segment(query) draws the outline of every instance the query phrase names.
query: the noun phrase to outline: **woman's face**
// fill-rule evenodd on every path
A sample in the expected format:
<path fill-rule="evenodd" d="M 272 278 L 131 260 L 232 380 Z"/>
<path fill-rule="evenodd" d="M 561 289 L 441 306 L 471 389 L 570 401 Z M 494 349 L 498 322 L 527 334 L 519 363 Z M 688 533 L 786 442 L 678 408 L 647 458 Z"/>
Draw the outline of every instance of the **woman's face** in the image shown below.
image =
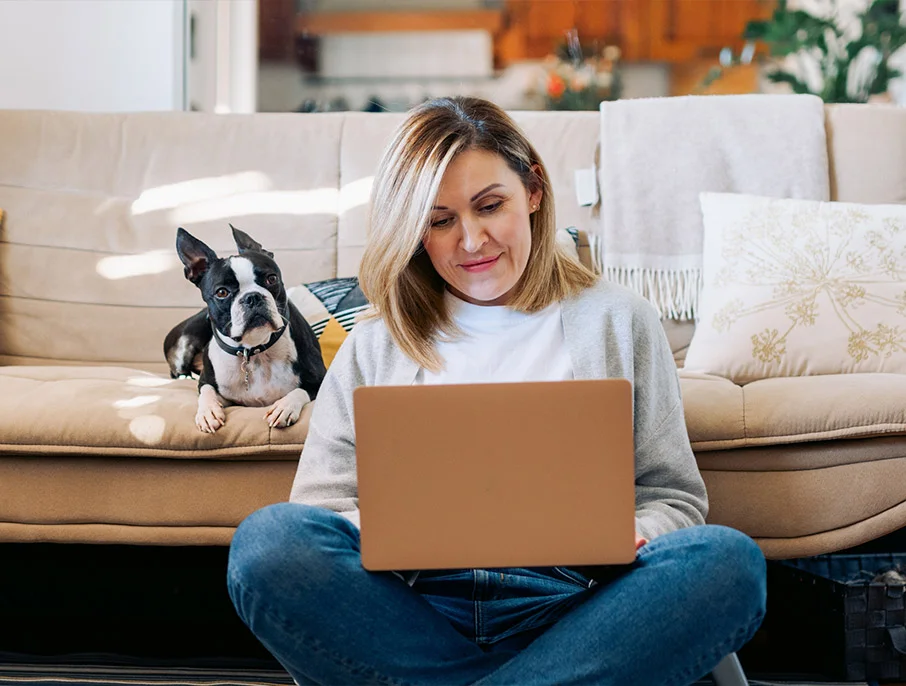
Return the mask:
<path fill-rule="evenodd" d="M 505 305 L 512 297 L 514 288 L 526 268 L 531 246 L 529 215 L 536 209 L 541 200 L 541 191 L 529 194 L 519 177 L 500 156 L 482 150 L 467 150 L 456 156 L 444 174 L 423 244 L 435 269 L 455 295 L 465 301 L 479 305 Z"/>

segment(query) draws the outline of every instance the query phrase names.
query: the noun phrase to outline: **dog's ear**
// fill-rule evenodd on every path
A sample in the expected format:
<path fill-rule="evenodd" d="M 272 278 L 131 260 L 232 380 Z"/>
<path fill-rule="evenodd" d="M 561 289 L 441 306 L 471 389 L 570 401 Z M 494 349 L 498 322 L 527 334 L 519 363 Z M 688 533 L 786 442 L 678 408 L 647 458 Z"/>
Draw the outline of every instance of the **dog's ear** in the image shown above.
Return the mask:
<path fill-rule="evenodd" d="M 179 257 L 184 266 L 185 277 L 197 286 L 204 274 L 213 262 L 218 259 L 216 253 L 203 242 L 193 236 L 184 229 L 180 227 L 177 232 L 176 249 Z"/>
<path fill-rule="evenodd" d="M 250 251 L 259 252 L 273 258 L 273 253 L 263 248 L 261 244 L 254 240 L 249 235 L 229 224 L 240 255 Z"/>

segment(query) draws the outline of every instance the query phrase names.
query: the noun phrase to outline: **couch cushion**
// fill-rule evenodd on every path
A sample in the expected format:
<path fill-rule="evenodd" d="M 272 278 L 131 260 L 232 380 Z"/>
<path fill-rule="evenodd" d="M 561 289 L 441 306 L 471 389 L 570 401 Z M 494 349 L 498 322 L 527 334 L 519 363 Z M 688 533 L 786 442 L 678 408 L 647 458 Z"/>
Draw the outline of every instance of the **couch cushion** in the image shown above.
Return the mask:
<path fill-rule="evenodd" d="M 288 498 L 296 468 L 296 460 L 238 459 L 220 460 L 194 459 L 160 459 L 134 456 L 128 459 L 101 456 L 5 455 L 0 451 L 0 541 L 145 544 L 156 545 L 228 545 L 236 526 L 247 516 L 259 508 Z"/>
<path fill-rule="evenodd" d="M 680 375 L 686 420 L 692 446 L 696 451 L 719 450 L 739 447 L 777 445 L 812 441 L 906 433 L 906 383 L 903 375 L 872 373 L 765 379 L 741 386 L 721 377 L 680 370 Z"/>
<path fill-rule="evenodd" d="M 897 436 L 811 442 L 803 444 L 745 448 L 696 453 L 709 496 L 709 522 L 736 528 L 755 538 L 767 556 L 777 558 L 810 556 L 854 546 L 906 526 L 906 481 L 902 477 L 906 464 L 906 434 Z"/>
<path fill-rule="evenodd" d="M 227 407 L 225 426 L 213 435 L 200 432 L 194 424 L 197 401 L 196 382 L 187 379 L 175 380 L 133 369 L 108 367 L 13 366 L 0 369 L 0 454 L 13 455 L 135 456 L 164 458 L 217 460 L 282 459 L 297 461 L 306 436 L 312 405 L 308 405 L 295 425 L 286 429 L 270 429 L 265 421 L 263 408 Z"/>

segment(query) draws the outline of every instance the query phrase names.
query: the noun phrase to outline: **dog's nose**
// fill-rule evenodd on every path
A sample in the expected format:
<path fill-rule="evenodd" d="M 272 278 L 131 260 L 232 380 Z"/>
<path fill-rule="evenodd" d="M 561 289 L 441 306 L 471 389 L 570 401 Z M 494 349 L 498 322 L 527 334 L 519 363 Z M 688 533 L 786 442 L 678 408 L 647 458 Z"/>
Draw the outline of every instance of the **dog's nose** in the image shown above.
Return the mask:
<path fill-rule="evenodd" d="M 251 308 L 264 305 L 264 299 L 263 295 L 257 292 L 251 292 L 244 295 L 240 301 L 243 306 Z"/>

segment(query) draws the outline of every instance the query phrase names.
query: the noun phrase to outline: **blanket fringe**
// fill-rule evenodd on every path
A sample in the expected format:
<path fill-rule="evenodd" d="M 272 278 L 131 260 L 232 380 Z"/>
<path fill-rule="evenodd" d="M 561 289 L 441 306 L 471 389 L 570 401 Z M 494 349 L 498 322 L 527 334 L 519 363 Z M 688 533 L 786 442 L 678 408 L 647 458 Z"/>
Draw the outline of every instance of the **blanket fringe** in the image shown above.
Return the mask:
<path fill-rule="evenodd" d="M 702 286 L 702 273 L 700 269 L 662 270 L 604 266 L 602 240 L 597 236 L 589 236 L 593 268 L 596 273 L 601 274 L 608 280 L 630 288 L 645 297 L 656 309 L 661 319 L 694 320 L 697 314 Z"/>

